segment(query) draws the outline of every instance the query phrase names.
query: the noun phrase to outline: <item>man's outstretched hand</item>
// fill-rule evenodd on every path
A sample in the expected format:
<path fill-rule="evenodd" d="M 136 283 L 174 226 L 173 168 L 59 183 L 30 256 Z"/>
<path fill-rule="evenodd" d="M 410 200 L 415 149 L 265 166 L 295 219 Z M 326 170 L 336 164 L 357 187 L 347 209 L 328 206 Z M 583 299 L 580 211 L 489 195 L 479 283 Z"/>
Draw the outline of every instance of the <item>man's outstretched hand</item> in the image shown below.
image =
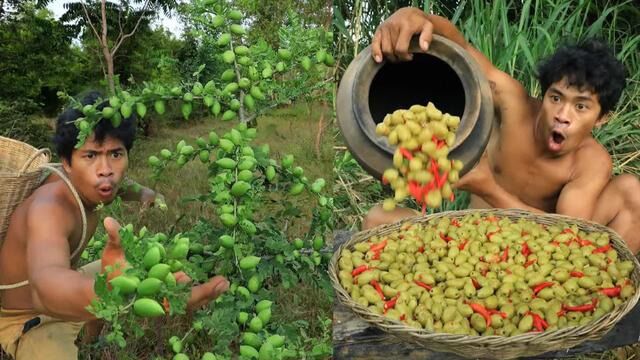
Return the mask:
<path fill-rule="evenodd" d="M 108 239 L 102 255 L 101 261 L 102 271 L 108 266 L 112 266 L 113 269 L 119 269 L 110 273 L 108 278 L 111 279 L 121 274 L 127 265 L 124 252 L 121 246 L 119 233 L 120 225 L 115 219 L 108 217 L 104 221 L 105 229 L 108 235 Z M 229 282 L 222 276 L 215 276 L 206 283 L 192 287 L 190 298 L 187 303 L 187 307 L 192 310 L 199 308 L 216 299 L 229 288 Z M 191 281 L 191 278 L 181 271 L 174 273 L 177 282 L 182 283 L 187 283 Z"/>
<path fill-rule="evenodd" d="M 215 276 L 206 283 L 192 287 L 191 296 L 187 303 L 187 309 L 194 310 L 200 308 L 218 297 L 223 293 L 229 289 L 229 282 L 222 276 Z M 183 272 L 182 271 L 174 273 L 177 282 L 182 283 L 187 283 L 191 281 L 191 278 Z"/>
<path fill-rule="evenodd" d="M 408 51 L 411 39 L 414 34 L 420 34 L 419 41 L 419 45 L 422 50 L 426 52 L 432 39 L 433 25 L 428 19 L 425 13 L 417 8 L 408 7 L 397 10 L 394 14 L 381 24 L 377 28 L 372 41 L 371 47 L 374 60 L 379 63 L 383 60 L 383 56 L 394 63 L 399 60 L 408 61 L 412 59 L 412 54 Z"/>

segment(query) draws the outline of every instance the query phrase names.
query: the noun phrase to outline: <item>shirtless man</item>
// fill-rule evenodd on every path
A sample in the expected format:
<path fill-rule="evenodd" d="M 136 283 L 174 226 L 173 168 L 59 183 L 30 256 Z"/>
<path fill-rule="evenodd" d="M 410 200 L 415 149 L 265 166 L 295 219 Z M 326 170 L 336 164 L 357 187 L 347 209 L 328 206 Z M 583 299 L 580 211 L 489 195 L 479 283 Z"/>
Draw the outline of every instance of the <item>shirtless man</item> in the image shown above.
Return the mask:
<path fill-rule="evenodd" d="M 375 61 L 382 62 L 383 56 L 392 61 L 412 59 L 408 49 L 411 37 L 418 33 L 420 48 L 426 52 L 433 33 L 446 37 L 463 47 L 478 63 L 491 85 L 497 122 L 484 155 L 479 163 L 457 183 L 456 187 L 472 193 L 471 208 L 517 208 L 537 212 L 557 213 L 591 220 L 610 227 L 623 237 L 634 254 L 640 250 L 640 183 L 634 175 L 626 174 L 611 178 L 612 161 L 605 148 L 591 136 L 592 129 L 605 123 L 624 89 L 624 67 L 602 43 L 592 41 L 559 49 L 539 66 L 539 76 L 543 99 L 532 98 L 519 82 L 493 66 L 485 56 L 467 42 L 453 24 L 446 19 L 435 15 L 429 15 L 417 8 L 402 8 L 378 27 L 372 43 L 372 54 Z M 377 206 L 370 210 L 363 222 L 363 229 L 417 215 L 413 210 L 402 208 L 389 213 Z"/>
<path fill-rule="evenodd" d="M 2 308 L 0 312 L 0 343 L 5 351 L 18 360 L 55 359 L 77 359 L 77 349 L 74 342 L 83 324 L 96 318 L 85 309 L 96 296 L 94 292 L 94 275 L 111 265 L 124 264 L 125 260 L 118 233 L 120 226 L 113 218 L 105 218 L 104 225 L 109 238 L 100 260 L 76 270 L 79 257 L 86 242 L 82 241 L 83 224 L 80 207 L 71 189 L 60 177 L 52 175 L 13 212 L 3 245 L 0 249 L 0 285 L 28 283 L 1 293 Z M 93 133 L 79 150 L 74 148 L 78 131 L 72 122 L 83 115 L 77 110 L 69 109 L 59 117 L 54 140 L 56 150 L 62 161 L 64 172 L 79 195 L 86 214 L 87 226 L 85 239 L 89 239 L 95 232 L 99 216 L 94 210 L 100 203 L 109 204 L 116 196 L 128 166 L 128 153 L 132 146 L 135 134 L 135 118 L 125 119 L 118 128 L 113 128 L 109 120 L 101 120 Z M 227 280 L 217 275 L 207 283 L 193 288 L 188 304 L 190 308 L 200 307 L 217 297 L 228 288 Z M 136 194 L 131 192 L 122 194 L 124 199 L 148 201 L 155 199 L 154 191 L 144 188 Z M 93 104 L 100 94 L 92 93 L 83 100 L 83 104 Z M 191 280 L 182 272 L 175 277 L 184 282 Z M 118 274 L 114 272 L 109 274 L 109 280 Z"/>

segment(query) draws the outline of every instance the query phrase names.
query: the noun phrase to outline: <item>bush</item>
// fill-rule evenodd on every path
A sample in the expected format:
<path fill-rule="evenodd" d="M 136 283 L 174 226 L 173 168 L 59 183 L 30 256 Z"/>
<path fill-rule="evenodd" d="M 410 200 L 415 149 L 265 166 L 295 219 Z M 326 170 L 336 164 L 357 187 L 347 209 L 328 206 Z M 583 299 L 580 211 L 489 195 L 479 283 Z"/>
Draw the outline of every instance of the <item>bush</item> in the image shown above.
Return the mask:
<path fill-rule="evenodd" d="M 50 147 L 51 130 L 44 124 L 35 123 L 30 116 L 38 107 L 33 101 L 12 102 L 0 101 L 0 136 L 8 137 L 17 140 L 25 142 L 37 148 Z"/>

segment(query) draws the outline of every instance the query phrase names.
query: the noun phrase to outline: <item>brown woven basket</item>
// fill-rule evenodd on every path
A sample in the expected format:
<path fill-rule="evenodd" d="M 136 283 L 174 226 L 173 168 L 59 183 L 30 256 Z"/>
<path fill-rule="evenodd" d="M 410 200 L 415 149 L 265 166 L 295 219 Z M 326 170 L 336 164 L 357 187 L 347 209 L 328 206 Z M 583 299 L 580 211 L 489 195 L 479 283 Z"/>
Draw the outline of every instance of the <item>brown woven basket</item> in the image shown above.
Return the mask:
<path fill-rule="evenodd" d="M 39 150 L 28 144 L 8 138 L 0 136 L 0 246 L 1 246 L 8 227 L 10 217 L 15 208 L 39 186 L 44 178 L 44 170 L 40 166 L 49 162 L 51 155 L 49 149 L 43 149 Z"/>
<path fill-rule="evenodd" d="M 555 214 L 536 214 L 516 209 L 488 209 L 486 210 L 468 210 L 444 212 L 422 217 L 416 217 L 392 224 L 384 225 L 357 233 L 337 249 L 332 258 L 329 267 L 329 274 L 338 299 L 363 319 L 371 324 L 408 342 L 422 346 L 432 351 L 449 352 L 472 358 L 509 359 L 524 356 L 533 356 L 552 351 L 569 349 L 588 340 L 596 340 L 602 337 L 637 304 L 640 294 L 640 264 L 619 235 L 610 229 L 597 223 Z M 356 243 L 365 241 L 374 236 L 382 236 L 399 230 L 402 225 L 408 223 L 425 223 L 430 220 L 445 217 L 459 219 L 471 213 L 490 214 L 515 220 L 523 218 L 542 224 L 552 225 L 562 223 L 573 225 L 586 232 L 605 232 L 609 234 L 613 248 L 617 251 L 620 260 L 630 260 L 635 264 L 634 269 L 630 276 L 636 290 L 633 297 L 611 312 L 584 326 L 565 328 L 543 333 L 528 333 L 510 337 L 496 336 L 480 336 L 458 335 L 434 332 L 423 329 L 414 328 L 374 313 L 353 301 L 348 292 L 341 286 L 338 276 L 338 260 L 343 249 L 347 248 L 352 249 Z"/>

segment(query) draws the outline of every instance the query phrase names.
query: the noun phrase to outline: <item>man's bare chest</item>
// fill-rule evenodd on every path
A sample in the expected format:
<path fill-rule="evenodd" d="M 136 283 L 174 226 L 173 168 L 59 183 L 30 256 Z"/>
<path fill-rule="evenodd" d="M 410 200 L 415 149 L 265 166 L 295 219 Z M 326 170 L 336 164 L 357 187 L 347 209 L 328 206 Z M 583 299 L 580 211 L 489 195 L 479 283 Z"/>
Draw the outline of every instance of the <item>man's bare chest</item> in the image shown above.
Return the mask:
<path fill-rule="evenodd" d="M 567 182 L 570 175 L 569 169 L 564 160 L 542 158 L 536 155 L 536 146 L 532 128 L 521 125 L 516 128 L 513 123 L 495 129 L 487 149 L 491 169 L 498 184 L 506 190 L 532 206 L 549 209 L 554 206 L 560 191 Z"/>
<path fill-rule="evenodd" d="M 78 250 L 78 255 L 71 259 L 74 265 L 78 263 L 81 254 L 84 249 L 91 238 L 95 233 L 98 223 L 98 218 L 97 214 L 93 213 L 87 213 L 86 220 L 86 234 L 84 234 L 84 239 L 83 241 L 82 221 L 78 224 L 71 235 L 69 243 L 70 248 L 69 250 L 72 255 L 80 246 L 80 250 Z"/>

